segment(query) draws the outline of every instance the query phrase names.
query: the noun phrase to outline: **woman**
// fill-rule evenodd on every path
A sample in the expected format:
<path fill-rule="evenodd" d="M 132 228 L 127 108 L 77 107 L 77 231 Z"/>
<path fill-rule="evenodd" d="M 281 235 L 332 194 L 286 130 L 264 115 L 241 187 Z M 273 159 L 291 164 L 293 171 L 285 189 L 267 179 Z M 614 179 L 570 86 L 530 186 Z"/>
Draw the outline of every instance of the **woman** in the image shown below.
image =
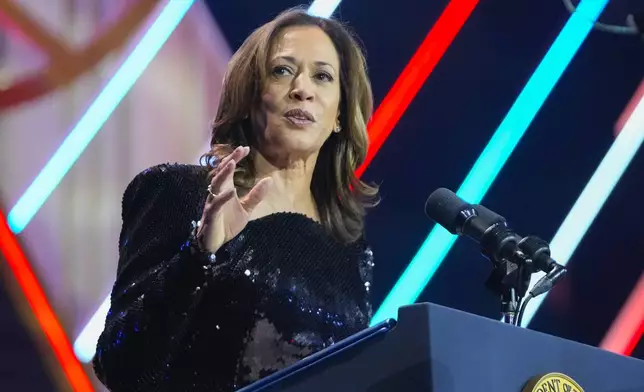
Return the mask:
<path fill-rule="evenodd" d="M 365 185 L 354 176 L 354 170 L 365 158 L 367 146 L 366 123 L 372 111 L 372 96 L 362 53 L 346 30 L 336 21 L 313 17 L 300 10 L 287 11 L 254 32 L 231 59 L 212 133 L 211 151 L 204 155 L 204 165 L 159 165 L 137 175 L 124 192 L 118 270 L 106 323 L 93 364 L 99 379 L 111 390 L 231 391 L 254 382 L 368 326 L 372 311 L 368 296 L 373 264 L 372 254 L 362 235 L 365 208 L 377 204 L 377 188 Z"/>

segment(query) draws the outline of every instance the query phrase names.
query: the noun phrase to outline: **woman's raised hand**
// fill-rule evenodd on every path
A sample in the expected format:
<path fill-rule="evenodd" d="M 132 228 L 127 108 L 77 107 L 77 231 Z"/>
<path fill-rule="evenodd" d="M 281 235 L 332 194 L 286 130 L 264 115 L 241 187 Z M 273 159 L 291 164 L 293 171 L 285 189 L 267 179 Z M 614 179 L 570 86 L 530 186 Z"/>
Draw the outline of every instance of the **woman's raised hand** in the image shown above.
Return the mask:
<path fill-rule="evenodd" d="M 256 183 L 252 189 L 242 198 L 238 197 L 233 180 L 233 176 L 237 162 L 247 156 L 250 151 L 249 147 L 239 146 L 218 164 L 217 172 L 211 181 L 209 188 L 209 194 L 206 201 L 197 235 L 198 242 L 203 250 L 215 253 L 223 245 L 240 233 L 247 224 L 253 210 L 264 198 L 272 182 L 272 178 L 265 178 Z"/>

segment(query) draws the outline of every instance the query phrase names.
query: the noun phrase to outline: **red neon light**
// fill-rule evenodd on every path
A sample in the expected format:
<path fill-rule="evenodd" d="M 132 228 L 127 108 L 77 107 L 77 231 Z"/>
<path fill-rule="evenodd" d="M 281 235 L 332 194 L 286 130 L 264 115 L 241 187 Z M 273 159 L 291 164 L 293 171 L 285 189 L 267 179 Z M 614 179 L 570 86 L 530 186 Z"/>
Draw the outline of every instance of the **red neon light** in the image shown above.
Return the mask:
<path fill-rule="evenodd" d="M 630 356 L 644 334 L 644 272 L 635 287 L 608 331 L 601 344 L 600 347 L 609 351 L 625 355 Z"/>
<path fill-rule="evenodd" d="M 609 351 L 625 355 L 630 356 L 644 334 L 644 272 L 609 329 L 601 343 L 600 347 Z M 615 126 L 615 137 L 622 130 L 633 114 L 638 104 L 644 100 L 644 81 L 643 79 L 634 95 L 620 116 Z"/>
<path fill-rule="evenodd" d="M 34 314 L 36 319 L 54 352 L 71 386 L 73 391 L 90 391 L 94 390 L 87 376 L 73 351 L 72 347 L 35 276 L 25 255 L 22 251 L 18 242 L 8 225 L 5 216 L 0 212 L 0 250 L 6 259 Z"/>
<path fill-rule="evenodd" d="M 634 111 L 637 105 L 644 97 L 644 79 L 643 79 L 635 93 L 620 116 L 614 127 L 614 136 L 617 137 Z"/>
<path fill-rule="evenodd" d="M 355 172 L 360 178 L 413 99 L 444 54 L 478 3 L 478 0 L 452 0 L 445 9 L 393 86 L 375 112 L 368 125 L 370 140 L 370 146 L 365 161 Z"/>

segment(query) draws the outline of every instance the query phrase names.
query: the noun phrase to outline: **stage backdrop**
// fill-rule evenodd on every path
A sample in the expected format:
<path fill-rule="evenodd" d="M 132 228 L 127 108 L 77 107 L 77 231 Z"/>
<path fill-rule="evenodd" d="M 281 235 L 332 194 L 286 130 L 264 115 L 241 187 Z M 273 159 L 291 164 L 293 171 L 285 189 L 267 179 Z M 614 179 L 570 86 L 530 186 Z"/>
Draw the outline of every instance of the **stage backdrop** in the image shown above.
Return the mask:
<path fill-rule="evenodd" d="M 432 38 L 446 45 L 445 55 L 434 58 L 436 65 L 406 108 L 401 100 L 393 106 L 405 110 L 362 177 L 381 184 L 382 202 L 367 218 L 366 234 L 376 256 L 373 305 L 378 310 L 435 225 L 422 213 L 426 197 L 438 187 L 459 188 L 496 130 L 501 125 L 571 15 L 560 0 L 533 2 L 496 0 L 428 1 L 402 0 L 375 4 L 372 0 L 343 0 L 335 13 L 357 33 L 366 51 L 376 106 L 380 106 L 403 70 L 451 3 L 453 20 Z M 284 9 L 301 4 L 293 1 L 196 1 L 109 119 L 18 237 L 72 345 L 110 291 L 116 267 L 121 195 L 131 177 L 152 164 L 175 161 L 194 163 L 206 146 L 209 120 L 214 116 L 226 62 L 251 31 Z M 619 120 L 644 77 L 644 42 L 636 37 L 592 30 L 535 115 L 514 112 L 515 123 L 506 131 L 517 132 L 526 118 L 526 132 L 480 202 L 499 213 L 522 235 L 534 234 L 550 241 L 609 149 L 620 127 Z M 568 262 L 569 275 L 543 302 L 528 327 L 598 347 L 644 272 L 644 211 L 641 188 L 644 184 L 644 153 L 638 152 L 615 186 L 608 180 L 591 191 L 613 190 Z M 7 215 L 91 103 L 160 14 L 166 2 L 159 2 L 128 41 L 66 88 L 0 112 L 0 189 L 3 214 Z M 459 238 L 417 298 L 493 318 L 499 318 L 499 300 L 483 287 L 491 268 L 474 243 Z M 77 48 L 118 20 L 119 15 L 137 2 L 104 0 L 94 2 L 15 0 L 48 29 Z M 0 71 L 15 78 L 47 66 L 46 58 L 28 42 L 4 28 L 7 42 Z M 611 1 L 600 20 L 623 24 L 627 14 L 642 8 L 638 1 Z M 640 343 L 631 354 L 644 359 L 644 343 Z M 16 364 L 8 357 L 0 357 L 2 369 Z M 49 346 L 41 345 L 43 356 L 51 358 Z M 97 387 L 89 365 L 81 365 Z M 444 40 L 451 32 L 456 33 L 452 43 Z M 8 339 L 22 332 L 2 333 Z"/>

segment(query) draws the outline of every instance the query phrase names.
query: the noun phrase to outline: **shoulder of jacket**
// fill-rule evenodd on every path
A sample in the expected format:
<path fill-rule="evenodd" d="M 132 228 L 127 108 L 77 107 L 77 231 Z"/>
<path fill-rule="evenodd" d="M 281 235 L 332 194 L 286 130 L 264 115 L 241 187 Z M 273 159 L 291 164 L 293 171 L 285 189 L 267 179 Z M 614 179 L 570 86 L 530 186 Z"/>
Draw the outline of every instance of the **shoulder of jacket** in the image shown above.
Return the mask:
<path fill-rule="evenodd" d="M 190 164 L 170 163 L 162 163 L 148 168 L 136 174 L 128 186 L 152 185 L 155 183 L 160 186 L 164 187 L 187 182 L 201 182 L 207 178 L 208 168 L 202 166 Z"/>
<path fill-rule="evenodd" d="M 169 194 L 178 192 L 183 190 L 196 189 L 201 186 L 205 186 L 209 169 L 204 166 L 190 164 L 168 163 L 164 163 L 149 167 L 135 175 L 126 188 L 123 194 L 122 202 L 124 207 L 126 203 L 135 198 L 144 197 L 149 194 Z"/>

